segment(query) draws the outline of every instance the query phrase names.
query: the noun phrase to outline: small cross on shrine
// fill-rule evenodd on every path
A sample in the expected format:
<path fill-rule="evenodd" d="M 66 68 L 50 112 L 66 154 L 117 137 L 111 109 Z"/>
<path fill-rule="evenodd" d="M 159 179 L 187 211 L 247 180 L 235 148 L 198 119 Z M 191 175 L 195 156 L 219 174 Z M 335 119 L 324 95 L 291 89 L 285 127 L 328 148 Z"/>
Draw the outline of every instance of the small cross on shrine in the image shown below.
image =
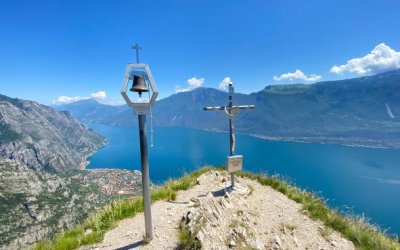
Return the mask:
<path fill-rule="evenodd" d="M 137 50 L 136 51 L 136 63 L 139 63 L 139 50 L 140 50 L 143 48 L 139 46 L 137 42 L 135 45 L 130 48 Z"/>
<path fill-rule="evenodd" d="M 229 83 L 229 101 L 228 106 L 224 106 L 206 107 L 202 109 L 205 111 L 224 111 L 227 115 L 229 120 L 230 142 L 230 156 L 228 157 L 227 168 L 231 175 L 231 187 L 234 188 L 234 173 L 241 170 L 242 166 L 242 156 L 234 156 L 235 146 L 235 138 L 234 131 L 233 118 L 237 111 L 241 109 L 254 109 L 256 105 L 247 105 L 233 106 L 233 102 L 234 90 L 232 83 Z"/>

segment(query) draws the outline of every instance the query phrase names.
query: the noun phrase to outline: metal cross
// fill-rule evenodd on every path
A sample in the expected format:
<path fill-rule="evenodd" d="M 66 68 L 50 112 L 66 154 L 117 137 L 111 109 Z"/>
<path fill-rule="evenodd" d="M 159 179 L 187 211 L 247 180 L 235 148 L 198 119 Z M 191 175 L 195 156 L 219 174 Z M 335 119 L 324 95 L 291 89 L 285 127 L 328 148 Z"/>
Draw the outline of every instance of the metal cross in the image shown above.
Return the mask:
<path fill-rule="evenodd" d="M 234 132 L 233 117 L 238 110 L 243 109 L 254 109 L 256 105 L 249 105 L 233 106 L 233 101 L 234 89 L 232 83 L 230 83 L 229 86 L 229 101 L 228 106 L 224 106 L 206 107 L 203 108 L 204 111 L 225 111 L 225 112 L 228 116 L 229 120 L 230 142 L 230 156 L 234 156 L 235 146 L 235 137 Z M 234 173 L 231 173 L 231 186 L 234 187 Z"/>
<path fill-rule="evenodd" d="M 137 42 L 135 45 L 130 48 L 137 50 L 136 51 L 136 62 L 139 63 L 139 50 L 140 50 L 143 48 L 139 46 Z"/>

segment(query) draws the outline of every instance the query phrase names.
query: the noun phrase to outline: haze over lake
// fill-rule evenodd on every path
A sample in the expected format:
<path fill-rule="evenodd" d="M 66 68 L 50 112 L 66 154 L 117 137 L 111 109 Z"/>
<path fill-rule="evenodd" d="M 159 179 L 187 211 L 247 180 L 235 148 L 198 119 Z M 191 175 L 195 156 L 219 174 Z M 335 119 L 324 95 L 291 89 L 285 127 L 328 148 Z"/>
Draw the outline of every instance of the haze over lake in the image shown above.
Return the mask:
<path fill-rule="evenodd" d="M 364 214 L 371 219 L 373 224 L 378 224 L 392 233 L 400 234 L 400 150 L 375 148 L 354 147 L 313 143 L 305 143 L 274 141 L 270 141 L 246 135 L 236 135 L 237 143 L 235 153 L 244 155 L 244 170 L 272 174 L 278 174 L 285 177 L 298 186 L 319 193 L 328 200 L 328 204 L 341 210 L 351 210 L 358 214 Z M 207 164 L 216 166 L 224 164 L 229 151 L 229 139 L 227 133 L 212 132 L 182 128 L 155 128 L 154 137 L 154 148 L 149 147 L 150 161 L 150 177 L 152 182 L 159 183 L 169 179 L 181 176 L 185 173 Z M 91 125 L 97 132 L 107 137 L 109 141 L 107 145 L 90 158 L 90 164 L 87 168 L 119 168 L 140 170 L 140 163 L 138 129 L 134 127 L 110 127 L 102 125 Z M 148 133 L 149 145 L 150 147 L 150 137 Z"/>

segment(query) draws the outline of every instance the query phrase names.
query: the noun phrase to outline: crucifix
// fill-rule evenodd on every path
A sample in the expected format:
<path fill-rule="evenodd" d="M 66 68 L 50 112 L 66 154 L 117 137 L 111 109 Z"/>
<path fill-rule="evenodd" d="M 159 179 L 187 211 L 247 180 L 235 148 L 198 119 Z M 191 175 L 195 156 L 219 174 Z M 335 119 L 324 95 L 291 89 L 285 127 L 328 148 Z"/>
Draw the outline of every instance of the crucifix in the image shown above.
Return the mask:
<path fill-rule="evenodd" d="M 234 188 L 234 172 L 241 170 L 242 160 L 242 156 L 234 156 L 235 146 L 235 138 L 234 131 L 233 118 L 237 111 L 241 109 L 254 109 L 256 105 L 247 105 L 233 106 L 233 101 L 234 89 L 232 83 L 229 83 L 229 99 L 228 106 L 224 106 L 206 107 L 202 109 L 205 111 L 224 111 L 228 117 L 229 121 L 230 143 L 230 155 L 228 158 L 228 165 L 227 163 L 228 172 L 231 172 L 231 187 Z"/>
<path fill-rule="evenodd" d="M 135 45 L 130 48 L 137 50 L 136 51 L 136 63 L 139 63 L 139 50 L 140 50 L 143 48 L 139 46 L 137 42 Z"/>

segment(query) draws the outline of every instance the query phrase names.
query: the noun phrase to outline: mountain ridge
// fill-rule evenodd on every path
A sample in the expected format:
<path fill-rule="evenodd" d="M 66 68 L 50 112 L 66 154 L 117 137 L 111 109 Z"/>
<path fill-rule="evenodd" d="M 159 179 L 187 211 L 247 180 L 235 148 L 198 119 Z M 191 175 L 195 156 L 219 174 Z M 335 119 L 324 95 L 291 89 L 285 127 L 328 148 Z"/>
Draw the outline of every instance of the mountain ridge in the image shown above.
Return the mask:
<path fill-rule="evenodd" d="M 334 81 L 328 81 L 309 84 L 297 84 L 269 85 L 257 92 L 249 94 L 236 93 L 234 97 L 234 104 L 240 105 L 247 104 L 256 105 L 256 110 L 247 111 L 240 111 L 235 118 L 235 131 L 265 138 L 275 138 L 284 140 L 309 141 L 328 143 L 337 143 L 350 145 L 400 148 L 399 140 L 400 136 L 400 69 L 371 76 Z M 226 105 L 228 97 L 226 92 L 217 89 L 200 87 L 191 91 L 177 93 L 158 101 L 153 109 L 154 125 L 159 126 L 185 127 L 199 129 L 224 131 L 228 130 L 226 118 L 223 112 L 202 112 L 204 106 Z M 132 111 L 126 106 L 121 106 L 117 109 L 109 106 L 105 110 L 102 105 L 98 105 L 95 112 L 78 113 L 75 109 L 80 109 L 78 104 L 72 110 L 68 104 L 57 110 L 69 110 L 83 122 L 89 123 L 98 123 L 113 126 L 132 126 L 137 124 L 136 118 L 132 115 Z M 85 103 L 81 102 L 81 108 L 85 109 Z M 95 115 L 101 112 L 101 116 Z"/>
<path fill-rule="evenodd" d="M 7 97 L 0 94 L 0 126 L 2 133 L 0 137 L 2 141 L 0 145 L 0 156 L 6 158 L 13 159 L 34 169 L 59 171 L 71 168 L 79 169 L 81 164 L 89 155 L 93 154 L 98 147 L 104 145 L 105 138 L 99 135 L 79 122 L 70 112 L 66 111 L 59 112 L 52 108 L 42 105 L 36 102 Z"/>

